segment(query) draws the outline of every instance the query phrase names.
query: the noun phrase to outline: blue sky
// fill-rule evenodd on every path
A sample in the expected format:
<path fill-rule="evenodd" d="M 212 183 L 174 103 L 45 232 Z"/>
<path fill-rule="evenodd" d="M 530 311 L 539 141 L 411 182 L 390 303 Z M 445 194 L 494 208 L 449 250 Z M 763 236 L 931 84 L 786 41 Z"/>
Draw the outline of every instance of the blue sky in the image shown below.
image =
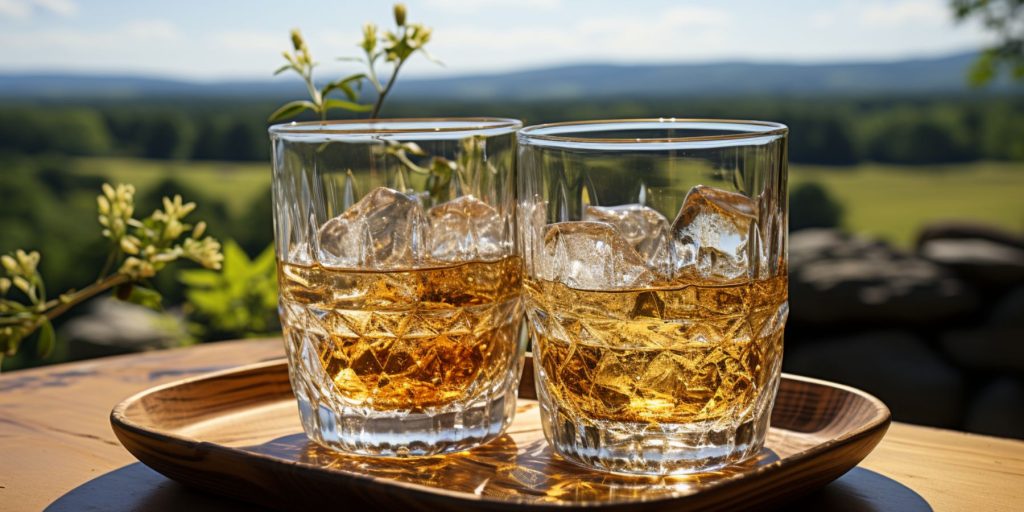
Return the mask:
<path fill-rule="evenodd" d="M 431 51 L 447 64 L 443 69 L 419 58 L 408 66 L 409 75 L 449 75 L 507 70 L 577 62 L 690 62 L 736 60 L 804 62 L 894 59 L 915 56 L 929 56 L 982 47 L 990 39 L 977 24 L 955 25 L 945 0 L 724 0 L 712 1 L 626 0 L 407 0 L 411 20 L 424 22 L 436 29 Z M 390 2 L 371 0 L 300 1 L 178 0 L 0 0 L 0 72 L 42 70 L 137 73 L 198 79 L 263 78 L 280 63 L 280 51 L 288 47 L 288 29 L 300 26 L 308 39 L 313 53 L 330 74 L 347 66 L 332 57 L 355 54 L 363 21 L 391 25 Z"/>

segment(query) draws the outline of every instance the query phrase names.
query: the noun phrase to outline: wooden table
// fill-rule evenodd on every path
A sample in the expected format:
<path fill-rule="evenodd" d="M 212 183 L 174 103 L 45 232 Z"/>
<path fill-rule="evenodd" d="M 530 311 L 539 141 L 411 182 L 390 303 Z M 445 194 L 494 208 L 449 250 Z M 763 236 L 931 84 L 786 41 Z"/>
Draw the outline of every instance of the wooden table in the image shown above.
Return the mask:
<path fill-rule="evenodd" d="M 137 462 L 117 441 L 107 420 L 111 408 L 123 398 L 153 385 L 211 371 L 282 357 L 283 351 L 280 339 L 218 343 L 183 349 L 101 359 L 0 374 L 0 511 L 42 510 L 53 511 L 106 510 L 134 510 L 159 511 L 252 510 L 253 506 L 195 492 L 167 479 Z M 895 423 L 883 441 L 860 466 L 818 492 L 793 505 L 790 509 L 855 511 L 870 510 L 928 511 L 935 510 L 1024 511 L 1024 442 Z"/>

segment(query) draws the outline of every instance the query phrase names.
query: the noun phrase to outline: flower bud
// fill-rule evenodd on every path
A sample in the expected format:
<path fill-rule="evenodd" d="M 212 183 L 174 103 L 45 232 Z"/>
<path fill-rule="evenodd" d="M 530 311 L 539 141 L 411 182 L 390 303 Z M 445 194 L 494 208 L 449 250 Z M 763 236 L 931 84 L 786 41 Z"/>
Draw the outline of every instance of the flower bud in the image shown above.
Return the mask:
<path fill-rule="evenodd" d="M 372 53 L 376 46 L 377 42 L 377 26 L 372 23 L 367 23 L 363 25 L 363 41 L 360 46 L 367 54 Z"/>
<path fill-rule="evenodd" d="M 98 209 L 101 215 L 105 215 L 109 214 L 111 205 L 109 200 L 106 196 L 97 196 Z"/>
<path fill-rule="evenodd" d="M 0 256 L 0 263 L 9 275 L 15 275 L 19 274 L 19 269 L 17 261 L 9 255 Z"/>
<path fill-rule="evenodd" d="M 305 44 L 299 29 L 293 29 L 291 32 L 291 40 L 295 51 L 302 51 Z"/>
<path fill-rule="evenodd" d="M 402 3 L 398 3 L 394 5 L 394 17 L 397 25 L 401 27 L 405 25 L 407 11 L 406 6 Z"/>
<path fill-rule="evenodd" d="M 20 290 L 27 295 L 28 295 L 31 287 L 29 282 L 21 276 L 17 276 L 13 278 L 13 282 L 14 286 Z"/>
<path fill-rule="evenodd" d="M 138 246 L 126 237 L 120 240 L 120 247 L 123 252 L 127 254 L 138 254 L 139 250 Z"/>
<path fill-rule="evenodd" d="M 192 238 L 197 239 L 201 238 L 206 229 L 206 225 L 205 221 L 199 221 L 194 228 L 192 234 Z"/>
<path fill-rule="evenodd" d="M 36 250 L 28 253 L 20 249 L 16 251 L 16 257 L 24 275 L 31 275 L 35 273 L 40 259 L 40 255 Z"/>
<path fill-rule="evenodd" d="M 0 295 L 5 295 L 12 285 L 12 281 L 5 277 L 0 279 Z"/>

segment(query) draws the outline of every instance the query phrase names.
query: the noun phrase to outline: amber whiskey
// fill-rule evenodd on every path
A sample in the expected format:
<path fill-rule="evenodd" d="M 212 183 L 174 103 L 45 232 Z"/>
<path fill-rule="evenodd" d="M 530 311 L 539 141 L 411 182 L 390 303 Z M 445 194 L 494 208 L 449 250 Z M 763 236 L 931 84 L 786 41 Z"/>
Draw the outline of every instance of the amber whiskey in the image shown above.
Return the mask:
<path fill-rule="evenodd" d="M 464 402 L 507 385 L 507 375 L 518 344 L 521 282 L 521 259 L 510 256 L 496 261 L 476 261 L 415 270 L 383 271 L 339 270 L 316 265 L 307 266 L 278 262 L 283 329 L 292 350 L 316 361 L 323 374 L 303 377 L 333 392 L 334 398 L 348 408 L 418 412 Z"/>
<path fill-rule="evenodd" d="M 787 285 L 785 276 L 768 280 L 721 284 L 682 281 L 641 290 L 592 291 L 574 289 L 552 281 L 527 280 L 528 310 L 535 339 L 535 352 L 545 391 L 555 406 L 576 419 L 629 423 L 634 425 L 726 423 L 744 416 L 768 387 L 781 359 L 782 333 L 786 315 Z"/>

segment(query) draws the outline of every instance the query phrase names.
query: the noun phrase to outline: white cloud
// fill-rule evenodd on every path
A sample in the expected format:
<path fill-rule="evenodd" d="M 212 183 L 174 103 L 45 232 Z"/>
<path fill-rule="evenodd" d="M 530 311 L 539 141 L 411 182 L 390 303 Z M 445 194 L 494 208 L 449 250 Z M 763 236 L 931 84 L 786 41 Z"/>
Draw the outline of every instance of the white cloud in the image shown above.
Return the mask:
<path fill-rule="evenodd" d="M 882 27 L 905 26 L 919 24 L 937 25 L 949 23 L 951 19 L 949 8 L 941 2 L 925 0 L 902 0 L 897 2 L 878 3 L 866 4 L 862 9 L 860 19 L 866 26 Z"/>
<path fill-rule="evenodd" d="M 715 49 L 727 39 L 733 17 L 727 12 L 716 8 L 695 6 L 674 6 L 660 12 L 623 15 L 586 16 L 565 24 L 542 24 L 501 28 L 499 38 L 493 29 L 464 25 L 439 29 L 435 33 L 435 46 L 431 51 L 452 65 L 448 72 L 486 70 L 501 68 L 542 65 L 583 60 L 590 61 L 627 61 L 634 62 L 675 60 L 685 57 L 698 58 Z M 425 66 L 414 66 L 415 71 L 431 73 Z"/>
<path fill-rule="evenodd" d="M 77 14 L 79 10 L 77 4 L 72 0 L 34 0 L 35 5 L 40 8 L 48 11 L 54 14 L 65 17 L 71 17 Z"/>
<path fill-rule="evenodd" d="M 181 39 L 181 34 L 173 24 L 160 20 L 134 20 L 117 27 L 104 30 L 45 29 L 32 31 L 30 38 L 23 33 L 12 32 L 0 33 L 0 46 L 7 48 L 32 48 L 60 54 L 74 54 L 80 52 L 127 52 L 154 42 L 166 42 Z"/>
<path fill-rule="evenodd" d="M 78 6 L 74 0 L 0 0 L 0 18 L 5 18 L 23 20 L 33 17 L 36 11 L 45 11 L 63 17 L 72 17 L 78 13 Z"/>
<path fill-rule="evenodd" d="M 809 27 L 816 29 L 823 29 L 832 27 L 836 25 L 840 18 L 835 11 L 822 11 L 818 12 L 812 13 L 809 16 Z"/>
<path fill-rule="evenodd" d="M 239 51 L 248 51 L 271 52 L 277 54 L 286 49 L 290 49 L 290 41 L 287 33 L 280 33 L 265 31 L 241 30 L 243 31 L 228 31 L 212 36 L 212 43 L 218 47 Z"/>
<path fill-rule="evenodd" d="M 0 0 L 0 17 L 4 18 L 19 19 L 26 19 L 32 16 L 32 7 L 28 2 L 20 0 Z"/>
<path fill-rule="evenodd" d="M 561 0 L 448 0 L 428 0 L 428 4 L 433 8 L 439 10 L 452 13 L 465 13 L 507 8 L 524 9 L 535 9 L 552 10 L 562 6 Z"/>
<path fill-rule="evenodd" d="M 147 40 L 170 41 L 179 39 L 183 36 L 176 26 L 172 23 L 164 20 L 154 19 L 131 20 L 120 27 L 117 32 L 126 37 L 132 40 Z"/>

